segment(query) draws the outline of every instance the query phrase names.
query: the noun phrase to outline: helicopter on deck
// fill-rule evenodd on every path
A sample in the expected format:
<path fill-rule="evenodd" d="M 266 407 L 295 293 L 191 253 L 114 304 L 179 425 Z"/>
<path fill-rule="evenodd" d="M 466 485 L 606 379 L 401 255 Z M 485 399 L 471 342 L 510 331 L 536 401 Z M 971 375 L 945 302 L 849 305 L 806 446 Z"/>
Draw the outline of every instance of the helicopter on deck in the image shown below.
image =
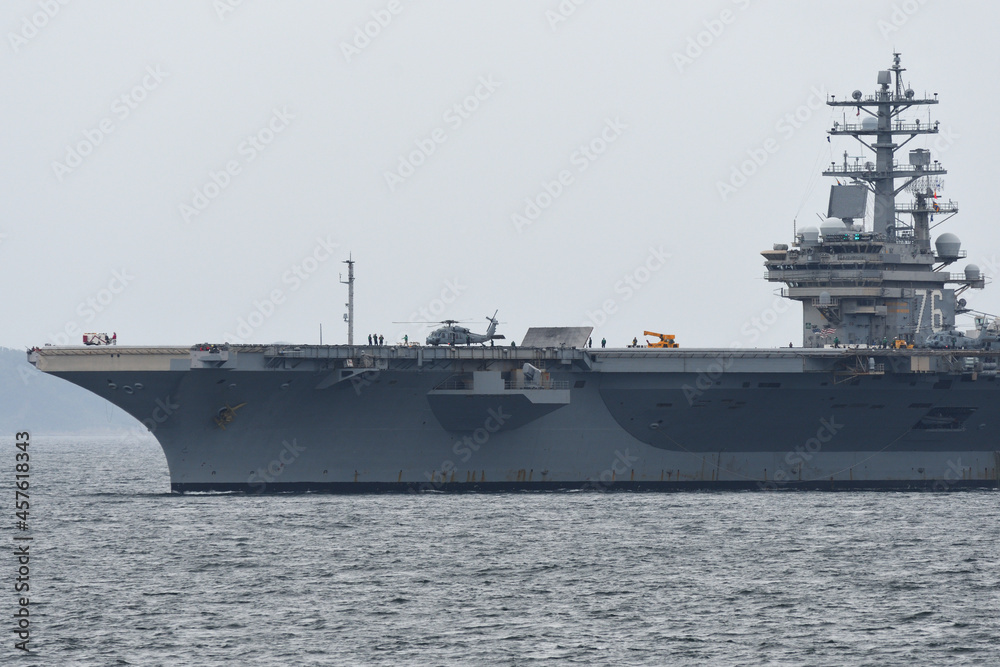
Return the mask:
<path fill-rule="evenodd" d="M 473 333 L 467 328 L 458 326 L 458 321 L 452 320 L 446 320 L 441 322 L 444 326 L 435 330 L 428 335 L 426 343 L 433 346 L 442 345 L 470 345 L 476 343 L 484 344 L 495 339 L 505 339 L 504 335 L 495 334 L 498 321 L 496 317 L 498 311 L 495 311 L 494 316 L 486 318 L 490 323 L 486 333 L 482 334 Z"/>

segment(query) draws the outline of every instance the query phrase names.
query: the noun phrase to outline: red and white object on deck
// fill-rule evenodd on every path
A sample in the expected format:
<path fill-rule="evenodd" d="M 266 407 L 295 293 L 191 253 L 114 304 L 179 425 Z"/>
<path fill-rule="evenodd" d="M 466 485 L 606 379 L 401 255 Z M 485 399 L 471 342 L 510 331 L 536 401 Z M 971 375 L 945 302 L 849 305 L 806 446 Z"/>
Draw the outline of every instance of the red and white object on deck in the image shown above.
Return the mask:
<path fill-rule="evenodd" d="M 116 345 L 117 341 L 117 334 L 113 333 L 110 337 L 105 333 L 84 333 L 82 338 L 85 345 Z"/>

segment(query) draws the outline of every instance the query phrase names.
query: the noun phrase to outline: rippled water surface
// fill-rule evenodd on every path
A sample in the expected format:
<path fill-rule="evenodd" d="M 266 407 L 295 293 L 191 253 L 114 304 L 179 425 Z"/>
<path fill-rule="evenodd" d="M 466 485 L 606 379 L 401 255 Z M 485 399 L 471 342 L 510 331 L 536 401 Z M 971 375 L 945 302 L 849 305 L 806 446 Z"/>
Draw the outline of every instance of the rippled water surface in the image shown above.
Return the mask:
<path fill-rule="evenodd" d="M 35 439 L 32 447 L 32 657 L 20 656 L 4 626 L 0 662 L 63 665 L 645 664 L 892 665 L 935 664 L 1000 664 L 1000 494 L 995 492 L 923 493 L 771 493 L 619 494 L 575 493 L 484 495 L 298 496 L 170 495 L 165 460 L 155 442 Z M 0 600 L 0 616 L 10 619 L 15 597 L 8 583 Z M 4 440 L 1 469 L 13 468 L 13 445 Z M 0 537 L 11 545 L 13 509 Z M 8 557 L 1 566 L 9 583 L 14 566 Z"/>

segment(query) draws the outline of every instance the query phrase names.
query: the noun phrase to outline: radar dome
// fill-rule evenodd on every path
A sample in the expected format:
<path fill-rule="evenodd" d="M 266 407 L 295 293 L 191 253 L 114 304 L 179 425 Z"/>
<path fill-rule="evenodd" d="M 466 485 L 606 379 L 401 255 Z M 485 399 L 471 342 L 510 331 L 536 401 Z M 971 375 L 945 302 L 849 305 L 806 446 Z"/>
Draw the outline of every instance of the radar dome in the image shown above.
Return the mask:
<path fill-rule="evenodd" d="M 861 125 L 863 130 L 874 130 L 878 128 L 878 119 L 874 117 L 867 117 L 862 120 Z"/>
<path fill-rule="evenodd" d="M 955 234 L 949 233 L 943 233 L 935 240 L 935 246 L 938 256 L 945 259 L 958 259 L 960 256 L 961 241 Z"/>
<path fill-rule="evenodd" d="M 824 238 L 838 236 L 843 236 L 847 231 L 847 227 L 842 220 L 835 218 L 828 218 L 820 225 L 820 230 Z"/>
<path fill-rule="evenodd" d="M 965 267 L 964 271 L 966 280 L 973 281 L 978 281 L 981 277 L 981 270 L 976 264 L 970 264 Z"/>
<path fill-rule="evenodd" d="M 801 235 L 803 244 L 808 245 L 815 245 L 819 243 L 819 229 L 813 226 L 808 226 L 801 229 Z"/>

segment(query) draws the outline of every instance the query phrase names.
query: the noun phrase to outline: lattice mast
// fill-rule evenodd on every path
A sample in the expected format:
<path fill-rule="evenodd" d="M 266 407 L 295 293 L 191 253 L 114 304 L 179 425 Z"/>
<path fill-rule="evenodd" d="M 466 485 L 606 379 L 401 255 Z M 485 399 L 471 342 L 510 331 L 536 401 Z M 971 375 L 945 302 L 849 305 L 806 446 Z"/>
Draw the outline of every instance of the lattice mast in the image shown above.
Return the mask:
<path fill-rule="evenodd" d="M 912 89 L 904 87 L 899 53 L 894 53 L 893 66 L 888 70 L 879 71 L 878 78 L 879 90 L 873 95 L 865 97 L 860 90 L 855 90 L 851 100 L 837 100 L 832 97 L 827 101 L 828 106 L 857 108 L 859 117 L 863 112 L 867 117 L 856 124 L 835 123 L 829 134 L 851 136 L 875 155 L 875 161 L 849 163 L 846 153 L 843 165 L 831 164 L 831 168 L 823 172 L 826 176 L 839 177 L 865 183 L 874 196 L 873 231 L 891 241 L 896 241 L 901 228 L 897 221 L 897 213 L 908 213 L 913 215 L 912 235 L 914 243 L 923 250 L 930 250 L 929 218 L 933 212 L 956 213 L 958 208 L 951 202 L 930 204 L 936 195 L 933 179 L 948 173 L 936 159 L 932 161 L 928 149 L 910 150 L 909 164 L 901 164 L 895 158 L 895 153 L 917 136 L 939 133 L 939 121 L 923 123 L 918 119 L 911 123 L 900 120 L 901 114 L 915 106 L 938 104 L 937 96 L 918 98 Z M 906 188 L 914 194 L 916 201 L 912 204 L 896 205 L 896 196 Z M 894 138 L 907 135 L 907 139 L 898 144 Z M 896 179 L 902 179 L 903 183 L 897 187 Z"/>

